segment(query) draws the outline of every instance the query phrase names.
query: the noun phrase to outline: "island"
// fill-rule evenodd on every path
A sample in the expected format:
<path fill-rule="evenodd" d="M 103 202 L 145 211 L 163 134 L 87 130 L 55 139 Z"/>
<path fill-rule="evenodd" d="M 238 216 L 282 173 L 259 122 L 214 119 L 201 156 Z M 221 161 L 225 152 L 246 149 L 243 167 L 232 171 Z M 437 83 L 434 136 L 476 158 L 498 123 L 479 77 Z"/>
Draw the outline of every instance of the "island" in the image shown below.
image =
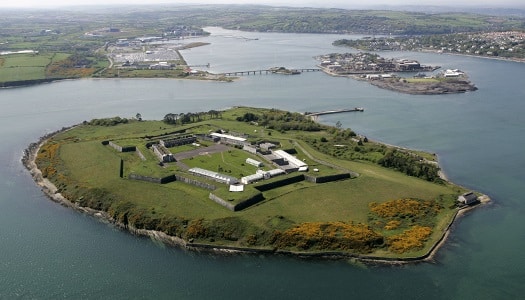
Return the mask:
<path fill-rule="evenodd" d="M 92 120 L 46 135 L 26 149 L 23 161 L 35 180 L 50 198 L 65 205 L 93 215 L 135 234 L 149 236 L 168 244 L 198 251 L 218 251 L 224 253 L 261 253 L 295 255 L 305 257 L 353 258 L 365 261 L 394 262 L 412 262 L 430 259 L 446 238 L 452 223 L 461 213 L 487 201 L 488 197 L 449 182 L 441 173 L 436 155 L 378 143 L 347 128 L 324 125 L 314 121 L 309 114 L 271 109 L 236 107 L 227 110 L 187 113 L 168 113 L 161 121 L 144 121 L 139 113 L 131 118 L 118 117 Z"/>
<path fill-rule="evenodd" d="M 423 72 L 432 72 L 440 68 L 439 66 L 433 66 L 421 65 L 417 60 L 401 59 L 389 59 L 381 57 L 377 54 L 366 52 L 360 52 L 358 53 L 335 53 L 318 56 L 316 59 L 320 61 L 319 66 L 323 72 L 332 76 L 347 76 L 359 80 L 364 80 L 375 86 L 403 93 L 412 94 L 422 94 L 427 95 L 461 93 L 477 90 L 477 87 L 469 80 L 467 75 L 458 69 L 448 69 L 436 75 L 428 76 Z M 397 74 L 409 74 L 411 73 L 416 74 L 410 77 L 402 77 Z"/>

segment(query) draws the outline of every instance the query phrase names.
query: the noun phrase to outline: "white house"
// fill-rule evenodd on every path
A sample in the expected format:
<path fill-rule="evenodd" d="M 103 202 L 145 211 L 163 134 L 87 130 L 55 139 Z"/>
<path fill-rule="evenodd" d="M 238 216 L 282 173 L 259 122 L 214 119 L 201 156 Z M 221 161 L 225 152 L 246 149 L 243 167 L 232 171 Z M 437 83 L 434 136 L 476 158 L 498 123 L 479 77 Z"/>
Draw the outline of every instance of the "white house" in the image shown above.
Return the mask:
<path fill-rule="evenodd" d="M 478 202 L 479 201 L 477 196 L 472 192 L 468 192 L 459 196 L 457 200 L 459 200 L 457 201 L 466 205 L 470 205 Z"/>

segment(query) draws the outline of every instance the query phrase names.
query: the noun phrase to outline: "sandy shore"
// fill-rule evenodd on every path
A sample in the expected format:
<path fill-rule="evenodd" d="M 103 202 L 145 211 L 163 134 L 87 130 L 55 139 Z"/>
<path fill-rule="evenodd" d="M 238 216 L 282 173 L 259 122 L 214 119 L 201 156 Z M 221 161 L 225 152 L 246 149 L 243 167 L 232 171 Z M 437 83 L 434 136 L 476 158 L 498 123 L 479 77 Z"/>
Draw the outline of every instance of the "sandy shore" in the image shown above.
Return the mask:
<path fill-rule="evenodd" d="M 456 220 L 467 212 L 491 201 L 487 195 L 480 196 L 480 204 L 459 209 L 456 213 L 439 240 L 434 244 L 426 254 L 417 257 L 405 258 L 395 258 L 361 255 L 334 251 L 320 252 L 297 252 L 280 250 L 245 248 L 230 246 L 221 246 L 209 244 L 202 244 L 189 242 L 181 238 L 168 235 L 163 232 L 151 230 L 139 229 L 116 222 L 107 212 L 95 210 L 87 207 L 83 207 L 73 203 L 59 193 L 57 187 L 46 178 L 43 177 L 41 171 L 36 164 L 36 157 L 41 147 L 54 135 L 72 128 L 72 126 L 47 135 L 41 138 L 38 142 L 30 144 L 24 152 L 22 162 L 27 169 L 38 186 L 40 186 L 46 196 L 53 201 L 65 206 L 90 215 L 105 223 L 113 224 L 115 226 L 136 235 L 148 237 L 168 245 L 194 251 L 200 251 L 213 252 L 223 254 L 273 254 L 291 256 L 303 258 L 334 259 L 354 259 L 362 262 L 376 264 L 385 264 L 392 265 L 434 261 L 436 255 L 438 251 L 445 243 L 451 231 L 452 226 Z"/>

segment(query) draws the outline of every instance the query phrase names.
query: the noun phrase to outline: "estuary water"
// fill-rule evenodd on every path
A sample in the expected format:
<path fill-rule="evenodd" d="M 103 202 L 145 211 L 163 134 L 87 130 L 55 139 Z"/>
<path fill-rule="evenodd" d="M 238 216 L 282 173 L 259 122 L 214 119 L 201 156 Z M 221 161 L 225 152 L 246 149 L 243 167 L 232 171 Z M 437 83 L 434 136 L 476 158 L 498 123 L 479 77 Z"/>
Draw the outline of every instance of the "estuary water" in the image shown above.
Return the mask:
<path fill-rule="evenodd" d="M 418 59 L 421 63 L 461 69 L 467 73 L 480 90 L 466 94 L 427 96 L 406 95 L 377 88 L 351 79 L 330 77 L 320 72 L 312 72 L 294 76 L 266 75 L 246 76 L 233 83 L 155 79 L 74 80 L 0 91 L 0 276 L 0 299 L 260 299 L 516 299 L 525 297 L 525 197 L 522 192 L 525 185 L 525 64 L 469 57 L 421 53 L 386 52 L 382 56 Z M 34 183 L 19 161 L 26 146 L 46 133 L 93 118 L 117 116 L 131 117 L 140 112 L 144 119 L 161 119 L 165 114 L 227 108 L 236 105 L 269 107 L 301 112 L 362 106 L 366 112 L 333 115 L 320 118 L 323 123 L 334 124 L 338 121 L 369 138 L 388 143 L 437 153 L 445 173 L 454 182 L 489 195 L 493 200 L 492 204 L 473 211 L 457 221 L 445 246 L 441 248 L 434 262 L 399 266 L 364 265 L 347 261 L 314 261 L 275 256 L 230 256 L 196 253 L 163 246 L 148 239 L 130 235 L 92 218 L 49 201 Z M 358 36 L 263 33 L 250 33 L 209 28 L 213 36 L 198 39 L 212 44 L 184 51 L 183 55 L 191 66 L 210 63 L 211 72 L 243 71 L 281 66 L 292 68 L 311 68 L 316 66 L 315 55 L 350 51 L 330 45 L 336 39 Z"/>

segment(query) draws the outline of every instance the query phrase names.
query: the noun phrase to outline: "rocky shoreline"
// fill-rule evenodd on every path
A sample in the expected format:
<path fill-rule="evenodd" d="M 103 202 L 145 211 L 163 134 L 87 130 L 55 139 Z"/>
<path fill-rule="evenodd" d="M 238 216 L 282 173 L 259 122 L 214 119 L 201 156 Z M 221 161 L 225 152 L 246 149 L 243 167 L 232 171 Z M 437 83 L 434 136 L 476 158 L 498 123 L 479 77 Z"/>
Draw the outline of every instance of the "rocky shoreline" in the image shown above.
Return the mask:
<path fill-rule="evenodd" d="M 389 79 L 387 80 L 369 80 L 369 83 L 377 87 L 403 93 L 418 95 L 428 95 L 451 94 L 464 93 L 468 91 L 474 91 L 478 89 L 469 81 L 465 79 L 459 79 L 436 82 L 422 82 L 412 83 L 398 79 Z"/>
<path fill-rule="evenodd" d="M 249 248 L 221 245 L 203 244 L 191 242 L 175 236 L 171 236 L 163 232 L 153 230 L 139 229 L 118 222 L 106 212 L 97 210 L 87 207 L 83 207 L 70 201 L 57 191 L 58 190 L 54 184 L 42 176 L 42 172 L 36 165 L 36 158 L 41 146 L 45 144 L 51 137 L 57 134 L 71 129 L 76 126 L 65 127 L 60 130 L 47 134 L 40 138 L 38 142 L 32 143 L 24 150 L 24 154 L 21 160 L 23 164 L 29 172 L 37 185 L 41 187 L 43 193 L 51 200 L 62 205 L 92 216 L 98 219 L 102 222 L 107 223 L 124 230 L 132 234 L 151 238 L 166 245 L 177 247 L 187 250 L 194 251 L 211 252 L 221 254 L 266 254 L 290 256 L 301 258 L 316 259 L 330 259 L 339 260 L 350 259 L 366 263 L 396 265 L 401 264 L 425 262 L 429 262 L 433 261 L 438 250 L 444 245 L 454 223 L 456 219 L 477 206 L 472 206 L 460 209 L 456 213 L 438 241 L 434 244 L 426 254 L 420 256 L 407 258 L 396 258 L 372 256 L 355 254 L 334 251 L 318 252 L 298 252 L 282 250 Z M 489 202 L 490 198 L 483 194 L 481 204 Z"/>

